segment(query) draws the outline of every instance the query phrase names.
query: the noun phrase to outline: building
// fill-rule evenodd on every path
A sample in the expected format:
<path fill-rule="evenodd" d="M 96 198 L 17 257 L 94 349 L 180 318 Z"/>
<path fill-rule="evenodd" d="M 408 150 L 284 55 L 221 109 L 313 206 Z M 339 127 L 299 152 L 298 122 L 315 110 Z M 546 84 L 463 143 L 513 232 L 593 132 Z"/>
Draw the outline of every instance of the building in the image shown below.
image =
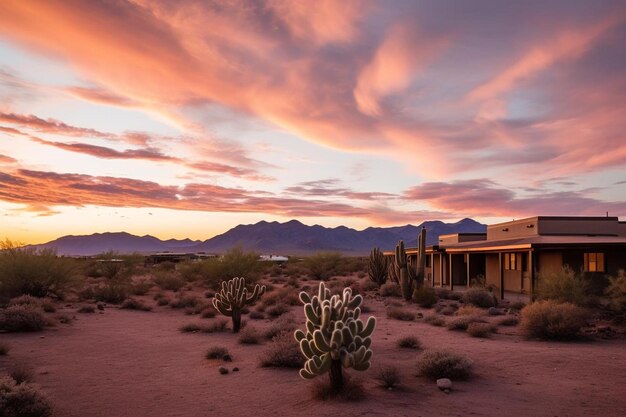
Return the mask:
<path fill-rule="evenodd" d="M 606 284 L 608 275 L 616 275 L 619 269 L 626 269 L 626 222 L 620 222 L 617 217 L 572 217 L 538 216 L 488 226 L 487 233 L 464 233 L 440 236 L 438 244 L 426 248 L 426 285 L 437 287 L 469 287 L 473 280 L 482 279 L 504 299 L 506 293 L 533 294 L 542 274 L 558 271 L 567 265 L 574 270 L 583 272 L 590 282 L 592 290 L 600 292 Z M 406 255 L 417 257 L 417 248 L 409 248 Z"/>

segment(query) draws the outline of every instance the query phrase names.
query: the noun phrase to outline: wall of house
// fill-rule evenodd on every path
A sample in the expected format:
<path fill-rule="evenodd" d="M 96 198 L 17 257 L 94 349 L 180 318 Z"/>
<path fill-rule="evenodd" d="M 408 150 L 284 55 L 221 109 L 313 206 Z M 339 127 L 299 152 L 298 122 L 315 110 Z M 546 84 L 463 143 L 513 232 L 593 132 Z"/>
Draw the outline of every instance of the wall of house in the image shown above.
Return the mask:
<path fill-rule="evenodd" d="M 504 287 L 505 291 L 521 292 L 522 288 L 522 270 L 504 270 Z"/>
<path fill-rule="evenodd" d="M 563 257 L 561 251 L 543 251 L 538 253 L 537 260 L 538 258 L 538 263 L 535 267 L 539 275 L 542 274 L 554 272 L 557 272 L 562 269 L 563 265 Z"/>
<path fill-rule="evenodd" d="M 486 285 L 490 285 L 496 288 L 500 287 L 499 269 L 500 269 L 498 254 L 496 253 L 490 253 L 485 255 L 486 282 Z"/>
<path fill-rule="evenodd" d="M 538 235 L 538 228 L 537 217 L 498 224 L 488 226 L 487 231 L 487 240 L 497 240 L 521 237 L 528 237 Z"/>
<path fill-rule="evenodd" d="M 619 226 L 617 217 L 597 217 L 599 218 L 560 219 L 550 218 L 544 219 L 540 218 L 538 230 L 541 235 L 566 235 L 570 234 L 589 235 L 617 235 Z"/>
<path fill-rule="evenodd" d="M 626 237 L 626 221 L 624 222 L 619 222 L 618 225 L 618 235 L 624 237 Z"/>
<path fill-rule="evenodd" d="M 436 286 L 440 286 L 441 284 L 440 267 L 440 255 L 436 254 L 433 257 L 432 267 L 431 269 L 433 280 L 433 284 Z"/>

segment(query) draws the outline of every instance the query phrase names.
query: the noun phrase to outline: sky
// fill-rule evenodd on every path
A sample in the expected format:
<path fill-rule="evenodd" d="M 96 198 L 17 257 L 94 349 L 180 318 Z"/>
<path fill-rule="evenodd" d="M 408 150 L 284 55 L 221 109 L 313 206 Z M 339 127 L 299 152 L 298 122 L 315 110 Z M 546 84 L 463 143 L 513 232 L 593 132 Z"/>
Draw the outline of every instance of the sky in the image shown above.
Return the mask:
<path fill-rule="evenodd" d="M 155 0 L 3 0 L 0 4 L 0 237 L 23 243 L 41 243 L 63 235 L 115 231 L 169 238 L 207 239 L 239 224 L 297 219 L 305 223 L 357 228 L 421 223 L 426 220 L 457 221 L 466 217 L 489 223 L 537 215 L 626 215 L 626 1 L 382 1 L 322 0 L 307 2 L 276 0 L 243 1 Z"/>

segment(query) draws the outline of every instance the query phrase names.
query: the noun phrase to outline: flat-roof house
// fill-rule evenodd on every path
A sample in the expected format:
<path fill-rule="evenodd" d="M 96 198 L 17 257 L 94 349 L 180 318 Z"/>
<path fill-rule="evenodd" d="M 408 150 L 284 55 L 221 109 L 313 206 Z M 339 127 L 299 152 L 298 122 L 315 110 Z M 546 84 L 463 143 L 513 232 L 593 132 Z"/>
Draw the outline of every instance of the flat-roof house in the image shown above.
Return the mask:
<path fill-rule="evenodd" d="M 470 286 L 473 280 L 480 276 L 484 277 L 486 285 L 496 289 L 502 298 L 508 293 L 532 294 L 542 274 L 557 271 L 567 265 L 575 271 L 582 271 L 590 281 L 592 290 L 600 291 L 606 284 L 606 275 L 616 275 L 619 269 L 626 269 L 626 222 L 620 222 L 617 217 L 577 217 L 537 216 L 488 226 L 487 233 L 463 233 L 440 236 L 438 244 L 426 248 L 426 285 L 448 287 L 452 289 L 456 286 Z M 406 255 L 416 256 L 417 248 L 409 248 Z"/>

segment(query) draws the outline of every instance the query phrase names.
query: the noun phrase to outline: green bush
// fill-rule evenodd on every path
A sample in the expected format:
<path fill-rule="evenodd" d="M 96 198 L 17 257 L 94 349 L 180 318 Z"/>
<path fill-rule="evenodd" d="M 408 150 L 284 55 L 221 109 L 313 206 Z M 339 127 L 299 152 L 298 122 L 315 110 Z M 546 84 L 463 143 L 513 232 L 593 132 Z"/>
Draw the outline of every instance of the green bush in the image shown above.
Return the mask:
<path fill-rule="evenodd" d="M 437 303 L 437 298 L 435 290 L 432 288 L 421 286 L 420 288 L 416 288 L 413 294 L 413 301 L 421 307 L 426 308 L 430 308 Z"/>
<path fill-rule="evenodd" d="M 30 383 L 16 383 L 10 376 L 0 377 L 0 416 L 5 417 L 48 417 L 52 415 L 52 408 L 46 396 L 34 385 Z"/>
<path fill-rule="evenodd" d="M 120 282 L 112 282 L 103 286 L 99 286 L 93 289 L 93 298 L 98 301 L 115 304 L 119 304 L 123 302 L 128 296 L 129 292 L 129 287 L 126 283 Z"/>
<path fill-rule="evenodd" d="M 582 306 L 588 305 L 590 301 L 589 292 L 589 283 L 582 274 L 574 272 L 569 266 L 566 266 L 555 272 L 540 274 L 538 281 L 537 291 L 537 295 L 539 299 L 570 303 Z"/>
<path fill-rule="evenodd" d="M 30 248 L 20 248 L 9 240 L 0 242 L 0 299 L 6 299 L 25 294 L 37 297 L 44 297 L 50 295 L 62 297 L 65 290 L 72 286 L 75 281 L 77 264 L 71 258 L 57 257 L 55 251 L 48 249 L 37 250 Z"/>
<path fill-rule="evenodd" d="M 400 297 L 401 295 L 401 291 L 400 286 L 396 283 L 392 282 L 388 282 L 380 286 L 380 295 L 384 297 L 392 296 L 395 297 Z"/>
<path fill-rule="evenodd" d="M 33 308 L 28 306 L 18 305 L 14 305 L 0 311 L 0 329 L 9 332 L 26 332 L 43 330 L 46 324 L 46 321 L 41 310 L 37 308 Z"/>
<path fill-rule="evenodd" d="M 261 270 L 269 265 L 259 261 L 259 254 L 252 252 L 245 252 L 239 246 L 228 251 L 221 258 L 211 258 L 199 263 L 200 264 L 197 268 L 201 273 L 202 278 L 208 286 L 214 289 L 218 289 L 222 281 L 231 279 L 235 277 L 244 277 L 249 281 L 254 281 L 260 278 L 260 274 Z M 187 271 L 186 274 L 191 274 Z"/>
<path fill-rule="evenodd" d="M 527 337 L 548 340 L 563 340 L 574 339 L 580 336 L 581 328 L 586 325 L 588 314 L 586 310 L 571 303 L 561 303 L 551 300 L 533 302 L 525 307 L 521 313 L 521 327 L 524 331 Z"/>
<path fill-rule="evenodd" d="M 309 270 L 309 274 L 313 277 L 320 280 L 326 280 L 333 276 L 340 275 L 343 273 L 342 264 L 343 258 L 341 254 L 337 252 L 321 252 L 305 259 L 304 262 L 305 267 Z"/>
<path fill-rule="evenodd" d="M 299 345 L 290 331 L 277 334 L 262 353 L 260 357 L 260 363 L 262 367 L 275 367 L 298 368 L 302 367 L 304 364 L 304 357 L 301 352 Z"/>
<path fill-rule="evenodd" d="M 609 284 L 605 290 L 605 294 L 609 297 L 611 309 L 615 311 L 622 311 L 626 310 L 626 274 L 624 270 L 619 270 L 617 277 L 608 277 Z"/>
<path fill-rule="evenodd" d="M 175 273 L 170 271 L 157 269 L 152 272 L 154 276 L 154 281 L 157 286 L 164 290 L 178 291 L 186 285 L 186 281 Z"/>
<path fill-rule="evenodd" d="M 448 378 L 454 380 L 464 380 L 469 378 L 472 373 L 473 362 L 465 356 L 444 350 L 426 350 L 418 359 L 417 366 L 419 375 L 435 380 L 441 378 Z"/>
<path fill-rule="evenodd" d="M 488 291 L 480 288 L 471 288 L 463 293 L 462 300 L 466 303 L 471 304 L 477 307 L 486 308 L 493 307 L 497 305 L 497 301 L 494 295 Z"/>
<path fill-rule="evenodd" d="M 141 301 L 133 298 L 129 298 L 125 300 L 124 301 L 119 308 L 124 309 L 126 309 L 142 311 L 151 311 L 152 309 L 153 308 L 145 304 Z"/>

